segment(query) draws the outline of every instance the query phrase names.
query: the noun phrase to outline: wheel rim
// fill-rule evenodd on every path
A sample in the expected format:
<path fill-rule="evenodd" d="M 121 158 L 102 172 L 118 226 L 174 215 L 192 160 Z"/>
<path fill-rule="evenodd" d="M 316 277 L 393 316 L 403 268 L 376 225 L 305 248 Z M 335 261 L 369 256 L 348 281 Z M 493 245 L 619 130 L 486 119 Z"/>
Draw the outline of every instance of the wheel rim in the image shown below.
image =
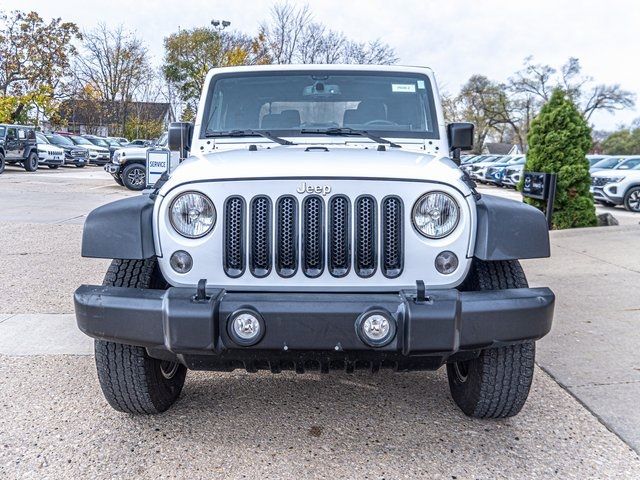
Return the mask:
<path fill-rule="evenodd" d="M 134 186 L 140 186 L 144 180 L 145 176 L 145 175 L 144 171 L 140 168 L 134 168 L 127 174 L 127 178 L 130 184 Z"/>
<path fill-rule="evenodd" d="M 176 374 L 180 365 L 177 362 L 161 361 L 160 365 L 160 369 L 161 373 L 164 378 L 169 380 L 173 378 Z"/>
<path fill-rule="evenodd" d="M 38 161 L 36 157 L 31 157 L 30 166 L 31 169 L 35 169 L 37 167 Z"/>
<path fill-rule="evenodd" d="M 630 194 L 628 203 L 631 210 L 636 211 L 640 211 L 640 191 L 635 191 Z"/>
<path fill-rule="evenodd" d="M 469 372 L 468 363 L 470 362 L 455 362 L 453 365 L 454 372 L 457 380 L 461 383 L 465 383 L 467 381 Z"/>

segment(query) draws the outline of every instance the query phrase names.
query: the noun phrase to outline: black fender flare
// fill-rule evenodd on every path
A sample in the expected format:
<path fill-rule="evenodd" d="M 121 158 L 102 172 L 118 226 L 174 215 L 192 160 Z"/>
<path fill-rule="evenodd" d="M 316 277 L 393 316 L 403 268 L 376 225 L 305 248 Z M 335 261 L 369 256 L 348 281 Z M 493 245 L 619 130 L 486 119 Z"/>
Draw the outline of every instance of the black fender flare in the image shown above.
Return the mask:
<path fill-rule="evenodd" d="M 485 194 L 476 202 L 477 218 L 477 229 L 474 256 L 480 260 L 491 261 L 538 258 L 545 258 L 550 256 L 550 247 L 548 227 L 545 215 L 539 210 L 525 203 Z"/>
<path fill-rule="evenodd" d="M 147 259 L 156 255 L 153 237 L 153 218 L 154 200 L 145 195 L 141 195 L 120 200 L 98 207 L 87 216 L 84 225 L 82 243 L 82 256 L 92 258 L 123 259 Z"/>

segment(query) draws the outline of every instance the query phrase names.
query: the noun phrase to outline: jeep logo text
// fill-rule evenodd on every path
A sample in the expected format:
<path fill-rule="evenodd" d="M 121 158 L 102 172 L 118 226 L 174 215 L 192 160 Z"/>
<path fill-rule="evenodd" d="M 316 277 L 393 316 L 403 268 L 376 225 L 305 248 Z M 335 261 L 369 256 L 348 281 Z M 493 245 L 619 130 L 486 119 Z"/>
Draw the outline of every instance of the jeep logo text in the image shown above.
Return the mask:
<path fill-rule="evenodd" d="M 295 191 L 300 194 L 306 194 L 304 193 L 313 194 L 311 193 L 319 194 L 325 196 L 331 192 L 331 187 L 328 185 L 309 185 L 305 182 L 302 182 Z"/>

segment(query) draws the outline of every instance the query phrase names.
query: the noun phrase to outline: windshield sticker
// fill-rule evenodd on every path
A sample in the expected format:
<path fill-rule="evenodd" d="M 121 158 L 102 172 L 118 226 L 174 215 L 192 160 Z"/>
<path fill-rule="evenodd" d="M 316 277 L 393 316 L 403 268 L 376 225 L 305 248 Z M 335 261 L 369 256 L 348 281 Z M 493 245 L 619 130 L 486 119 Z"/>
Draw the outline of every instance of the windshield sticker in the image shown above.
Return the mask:
<path fill-rule="evenodd" d="M 392 84 L 392 92 L 401 93 L 415 93 L 416 91 L 416 86 L 413 84 Z"/>
<path fill-rule="evenodd" d="M 424 80 L 418 80 L 417 83 L 417 87 L 422 90 L 425 89 L 425 84 Z"/>

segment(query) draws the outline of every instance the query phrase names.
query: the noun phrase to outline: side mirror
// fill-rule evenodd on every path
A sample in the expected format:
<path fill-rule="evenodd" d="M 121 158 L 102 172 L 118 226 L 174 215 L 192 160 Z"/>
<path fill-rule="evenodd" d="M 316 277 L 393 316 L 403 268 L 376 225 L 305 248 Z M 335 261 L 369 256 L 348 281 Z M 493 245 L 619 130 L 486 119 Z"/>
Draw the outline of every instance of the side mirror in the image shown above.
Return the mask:
<path fill-rule="evenodd" d="M 461 162 L 460 157 L 460 151 L 465 150 L 471 150 L 473 146 L 474 128 L 474 124 L 463 122 L 458 123 L 452 123 L 447 126 L 447 135 L 448 141 L 452 154 L 452 160 L 459 166 Z"/>
<path fill-rule="evenodd" d="M 186 122 L 173 122 L 169 124 L 168 135 L 168 146 L 171 151 L 179 152 L 180 156 L 180 160 L 186 158 L 191 147 L 193 131 L 193 124 Z"/>
<path fill-rule="evenodd" d="M 462 123 L 452 123 L 447 126 L 447 134 L 449 145 L 452 150 L 457 149 L 464 151 L 473 149 L 474 124 L 461 122 Z"/>

